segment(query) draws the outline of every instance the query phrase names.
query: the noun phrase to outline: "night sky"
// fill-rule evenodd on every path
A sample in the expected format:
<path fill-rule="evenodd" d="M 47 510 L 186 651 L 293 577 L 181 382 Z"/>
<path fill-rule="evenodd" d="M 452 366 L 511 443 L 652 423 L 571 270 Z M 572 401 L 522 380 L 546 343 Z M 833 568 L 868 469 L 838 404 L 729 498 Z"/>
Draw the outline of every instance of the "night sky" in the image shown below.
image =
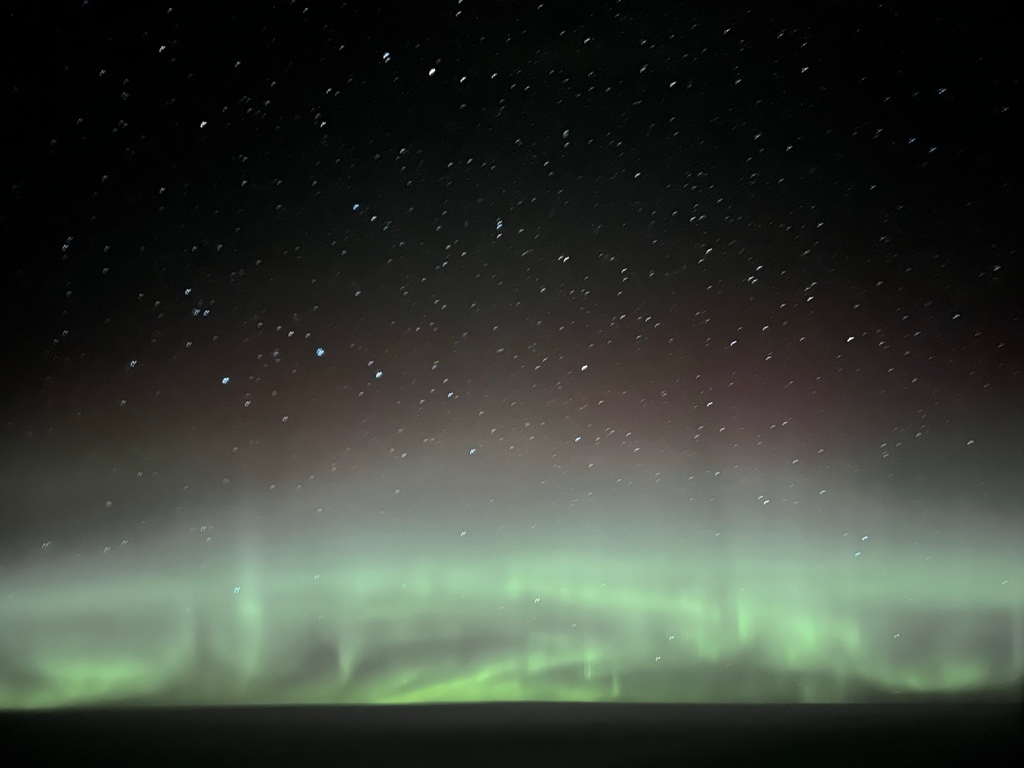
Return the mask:
<path fill-rule="evenodd" d="M 98 560 L 106 551 L 231 537 L 241 519 L 259 520 L 272 543 L 350 531 L 387 553 L 388 537 L 412 536 L 423 546 L 495 541 L 525 551 L 551 540 L 611 541 L 686 530 L 713 543 L 788 536 L 850 559 L 877 540 L 977 548 L 1020 532 L 1024 461 L 1024 272 L 1021 263 L 1021 45 L 1009 13 L 980 6 L 921 11 L 899 4 L 827 2 L 693 12 L 683 4 L 448 1 L 439 3 L 247 3 L 234 13 L 219 5 L 18 4 L 6 12 L 5 73 L 3 370 L 0 383 L 0 535 L 8 562 L 68 557 Z"/>
<path fill-rule="evenodd" d="M 286 509 L 287 524 L 306 527 L 314 516 L 413 516 L 426 501 L 450 500 L 438 528 L 586 525 L 599 506 L 650 504 L 669 515 L 712 513 L 716 494 L 737 493 L 749 503 L 736 516 L 810 525 L 843 516 L 851 494 L 876 506 L 896 501 L 913 515 L 954 504 L 958 515 L 1018 516 L 1024 472 L 1024 349 L 1020 255 L 1020 53 L 1007 20 L 985 11 L 936 16 L 860 3 L 816 3 L 813 10 L 687 12 L 628 6 L 456 2 L 410 8 L 287 4 L 222 15 L 142 4 L 134 13 L 99 2 L 52 13 L 30 6 L 13 13 L 13 34 L 31 39 L 30 55 L 9 54 L 6 270 L 2 497 L 4 529 L 60 540 L 102 529 L 132 540 L 143 524 L 174 526 L 241 500 Z"/>

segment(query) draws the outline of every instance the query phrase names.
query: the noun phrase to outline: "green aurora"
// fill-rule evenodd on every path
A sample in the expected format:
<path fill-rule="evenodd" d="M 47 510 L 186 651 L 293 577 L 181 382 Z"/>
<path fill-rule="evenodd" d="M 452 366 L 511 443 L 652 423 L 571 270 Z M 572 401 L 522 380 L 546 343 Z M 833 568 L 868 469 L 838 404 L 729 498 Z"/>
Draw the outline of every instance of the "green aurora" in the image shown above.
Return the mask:
<path fill-rule="evenodd" d="M 238 557 L 191 562 L 168 555 L 22 569 L 4 581 L 0 615 L 0 703 L 5 709 L 86 706 L 373 704 L 508 701 L 732 703 L 831 703 L 950 699 L 1014 701 L 1024 677 L 1024 567 L 1018 557 L 964 549 L 931 555 L 878 547 L 862 554 L 798 544 L 715 552 L 711 544 L 682 553 L 679 544 L 605 547 L 531 547 L 526 555 L 456 539 L 454 547 L 384 547 L 363 541 L 335 551 L 334 566 L 324 566 L 328 540 L 317 551 L 249 546 Z"/>

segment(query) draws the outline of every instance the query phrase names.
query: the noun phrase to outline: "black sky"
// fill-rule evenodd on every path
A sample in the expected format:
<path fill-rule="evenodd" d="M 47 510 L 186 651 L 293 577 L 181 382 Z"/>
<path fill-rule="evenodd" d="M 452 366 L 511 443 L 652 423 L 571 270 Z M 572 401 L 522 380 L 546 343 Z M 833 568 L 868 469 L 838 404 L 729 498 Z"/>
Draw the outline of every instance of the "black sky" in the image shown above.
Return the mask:
<path fill-rule="evenodd" d="M 1024 469 L 1019 26 L 994 5 L 918 10 L 904 4 L 834 2 L 692 12 L 682 4 L 467 2 L 197 6 L 20 3 L 5 11 L 5 200 L 0 212 L 6 256 L 0 462 L 0 530 L 11 546 L 34 552 L 47 540 L 89 553 L 110 542 L 180 535 L 247 505 L 288 533 L 339 520 L 386 531 L 421 525 L 442 538 L 473 528 L 489 535 L 699 521 L 715 532 L 795 526 L 838 536 L 863 514 L 919 526 L 1018 521 Z"/>

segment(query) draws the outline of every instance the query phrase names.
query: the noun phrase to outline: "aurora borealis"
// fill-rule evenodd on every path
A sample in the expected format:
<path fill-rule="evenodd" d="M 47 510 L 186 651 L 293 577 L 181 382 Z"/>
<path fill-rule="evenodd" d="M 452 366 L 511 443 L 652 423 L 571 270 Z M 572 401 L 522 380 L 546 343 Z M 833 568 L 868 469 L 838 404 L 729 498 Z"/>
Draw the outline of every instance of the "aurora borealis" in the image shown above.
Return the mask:
<path fill-rule="evenodd" d="M 896 8 L 839 2 L 790 11 L 636 7 L 451 1 L 434 8 L 261 4 L 224 17 L 143 3 L 126 16 L 95 2 L 47 17 L 23 8 L 10 22 L 39 54 L 9 59 L 5 114 L 15 115 L 3 228 L 11 299 L 0 308 L 0 708 L 541 701 L 759 704 L 1019 700 L 1024 680 L 1024 279 L 1020 262 L 1019 83 L 1005 76 L 1022 54 L 1003 26 L 978 14 L 920 17 Z"/>
<path fill-rule="evenodd" d="M 378 555 L 384 540 L 324 541 L 314 550 L 261 553 L 253 538 L 245 555 L 204 564 L 179 552 L 174 558 L 65 572 L 60 580 L 41 583 L 34 572 L 4 601 L 4 706 L 342 704 L 498 701 L 633 701 L 687 703 L 876 703 L 894 700 L 1013 700 L 1021 673 L 1024 615 L 1011 584 L 1023 576 L 1014 542 L 1001 556 L 919 550 L 913 559 L 895 548 L 870 549 L 870 556 L 787 543 L 773 552 L 752 545 L 739 557 L 715 552 L 715 538 L 660 543 L 623 533 L 614 548 L 534 545 L 528 551 L 476 545 L 468 534 L 448 549 L 422 552 L 389 536 L 390 559 Z"/>

